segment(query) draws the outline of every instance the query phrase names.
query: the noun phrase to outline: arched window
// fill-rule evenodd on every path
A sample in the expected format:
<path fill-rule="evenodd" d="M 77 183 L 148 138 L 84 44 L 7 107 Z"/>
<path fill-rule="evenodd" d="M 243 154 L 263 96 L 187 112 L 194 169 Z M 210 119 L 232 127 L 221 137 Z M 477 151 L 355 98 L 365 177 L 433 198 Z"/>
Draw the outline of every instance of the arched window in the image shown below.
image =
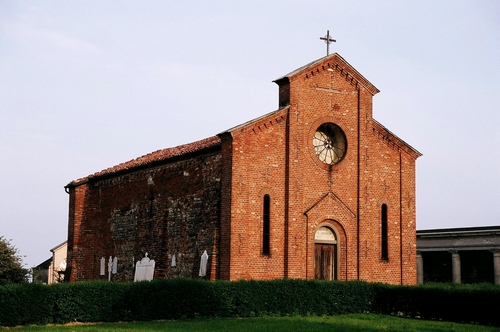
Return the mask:
<path fill-rule="evenodd" d="M 386 204 L 382 204 L 381 211 L 381 259 L 384 260 L 388 260 L 388 231 L 387 210 L 387 206 Z"/>
<path fill-rule="evenodd" d="M 264 194 L 263 205 L 263 227 L 262 252 L 265 256 L 270 254 L 270 196 L 266 194 L 265 196 Z"/>

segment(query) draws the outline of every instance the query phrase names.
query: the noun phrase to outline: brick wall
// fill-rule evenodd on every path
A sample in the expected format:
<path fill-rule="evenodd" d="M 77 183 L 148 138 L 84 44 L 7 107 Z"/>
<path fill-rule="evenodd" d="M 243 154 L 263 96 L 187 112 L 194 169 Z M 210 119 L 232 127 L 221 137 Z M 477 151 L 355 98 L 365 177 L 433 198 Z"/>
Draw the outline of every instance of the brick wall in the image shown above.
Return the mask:
<path fill-rule="evenodd" d="M 198 277 L 200 256 L 206 249 L 209 255 L 208 278 L 216 279 L 215 265 L 220 208 L 221 152 L 217 151 L 157 166 L 100 179 L 96 179 L 72 188 L 70 192 L 69 253 L 70 281 L 103 279 L 107 279 L 107 261 L 109 256 L 118 257 L 118 273 L 112 276 L 112 280 L 131 281 L 134 276 L 134 263 L 144 257 L 147 251 L 149 258 L 155 260 L 155 278 L 188 277 Z M 99 276 L 99 261 L 102 256 L 106 258 L 106 276 Z M 177 267 L 171 267 L 172 254 L 176 255 Z"/>
<path fill-rule="evenodd" d="M 226 280 L 230 279 L 231 261 L 231 216 L 232 176 L 232 140 L 229 134 L 221 135 L 222 172 L 221 189 L 220 238 L 219 258 L 220 274 L 220 278 Z"/>
<path fill-rule="evenodd" d="M 229 279 L 233 280 L 242 279 L 272 279 L 285 277 L 285 271 L 284 267 L 286 254 L 284 242 L 285 236 L 284 214 L 286 210 L 286 199 L 283 184 L 285 177 L 285 161 L 284 154 L 286 147 L 286 128 L 287 110 L 285 109 L 250 125 L 232 131 L 232 143 L 231 147 L 232 161 L 230 212 L 230 247 L 230 268 Z M 263 215 L 263 199 L 266 194 L 270 196 L 270 255 L 263 254 L 262 249 Z"/>
<path fill-rule="evenodd" d="M 333 56 L 277 81 L 279 85 L 280 110 L 232 130 L 231 231 L 231 266 L 229 279 L 314 278 L 314 235 L 319 226 L 327 226 L 334 230 L 338 237 L 337 278 L 344 280 L 356 279 L 394 283 L 415 283 L 415 160 L 419 154 L 372 119 L 372 96 L 379 91 L 340 57 Z M 346 157 L 339 163 L 329 167 L 318 159 L 312 146 L 312 139 L 317 128 L 325 122 L 334 123 L 342 128 L 347 138 L 348 145 Z M 262 255 L 262 201 L 267 193 L 271 198 L 271 255 Z M 381 259 L 381 204 L 388 205 L 388 259 Z"/>

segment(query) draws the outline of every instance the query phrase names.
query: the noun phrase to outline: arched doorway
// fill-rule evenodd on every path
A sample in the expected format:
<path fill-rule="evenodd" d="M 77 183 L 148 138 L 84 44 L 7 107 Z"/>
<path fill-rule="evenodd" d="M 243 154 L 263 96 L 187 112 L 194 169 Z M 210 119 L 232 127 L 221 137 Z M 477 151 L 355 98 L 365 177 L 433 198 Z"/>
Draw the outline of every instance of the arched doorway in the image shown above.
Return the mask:
<path fill-rule="evenodd" d="M 314 275 L 315 279 L 326 280 L 334 280 L 338 279 L 337 256 L 337 237 L 333 229 L 324 225 L 322 225 L 316 229 L 314 240 L 314 252 L 315 258 Z"/>

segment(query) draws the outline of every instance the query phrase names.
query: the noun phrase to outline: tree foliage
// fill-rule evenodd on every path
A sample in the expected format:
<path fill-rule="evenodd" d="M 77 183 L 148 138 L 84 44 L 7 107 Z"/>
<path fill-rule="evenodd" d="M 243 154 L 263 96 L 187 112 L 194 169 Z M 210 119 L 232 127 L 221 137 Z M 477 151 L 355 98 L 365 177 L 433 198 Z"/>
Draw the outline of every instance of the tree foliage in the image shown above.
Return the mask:
<path fill-rule="evenodd" d="M 26 280 L 26 276 L 29 271 L 23 267 L 22 261 L 22 257 L 19 253 L 19 250 L 6 239 L 2 236 L 0 236 L 0 285 L 3 285 L 13 283 L 20 283 Z"/>

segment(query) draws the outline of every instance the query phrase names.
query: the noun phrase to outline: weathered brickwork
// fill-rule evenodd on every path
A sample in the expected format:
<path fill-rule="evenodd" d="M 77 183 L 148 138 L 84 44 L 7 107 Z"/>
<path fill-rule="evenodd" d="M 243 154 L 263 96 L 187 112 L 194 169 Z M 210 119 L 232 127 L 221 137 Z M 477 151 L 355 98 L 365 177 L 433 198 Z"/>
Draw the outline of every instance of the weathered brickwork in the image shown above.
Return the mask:
<path fill-rule="evenodd" d="M 134 280 L 134 262 L 143 258 L 145 254 L 156 262 L 155 278 L 188 277 L 198 277 L 199 258 L 205 249 L 214 258 L 219 225 L 220 203 L 221 155 L 219 147 L 216 151 L 211 151 L 161 165 L 101 179 L 95 179 L 71 189 L 70 202 L 83 198 L 85 209 L 78 215 L 70 219 L 69 238 L 72 248 L 70 280 L 91 280 L 108 278 L 107 271 L 105 276 L 99 276 L 99 258 L 106 257 L 106 263 L 110 255 L 118 258 L 118 273 L 112 276 L 113 280 L 126 281 Z M 174 253 L 176 257 L 176 267 L 171 267 L 171 260 Z M 218 277 L 209 273 L 208 277 L 214 279 Z M 78 197 L 83 188 L 88 189 Z M 212 260 L 208 263 L 211 272 Z"/>
<path fill-rule="evenodd" d="M 336 54 L 300 69 L 278 80 L 280 110 L 231 130 L 232 173 L 231 200 L 227 205 L 230 215 L 230 260 L 229 279 L 315 278 L 315 232 L 321 225 L 330 228 L 337 236 L 335 279 L 347 280 L 356 279 L 394 283 L 414 284 L 416 280 L 415 263 L 415 160 L 420 154 L 372 119 L 372 97 L 379 91 L 341 58 Z M 317 158 L 312 142 L 314 133 L 321 124 L 330 122 L 338 125 L 346 134 L 348 148 L 344 159 L 336 165 L 326 165 Z M 263 210 L 263 195 L 271 196 L 271 228 L 270 255 L 262 254 Z M 388 259 L 382 259 L 381 204 L 388 206 Z"/>
<path fill-rule="evenodd" d="M 98 261 L 101 257 L 118 256 L 119 268 L 113 280 L 133 280 L 133 264 L 147 252 L 156 262 L 155 278 L 197 277 L 201 253 L 206 249 L 209 255 L 208 278 L 233 280 L 242 279 L 316 278 L 323 269 L 333 271 L 329 278 L 344 280 L 360 280 L 408 284 L 416 284 L 416 262 L 415 161 L 421 154 L 372 118 L 372 97 L 379 91 L 336 53 L 314 62 L 275 81 L 279 86 L 279 109 L 206 140 L 154 153 L 76 181 L 67 186 L 70 193 L 68 254 L 71 280 L 100 279 Z M 332 123 L 341 128 L 347 140 L 347 150 L 341 162 L 328 165 L 319 159 L 313 147 L 313 138 L 318 127 L 326 123 Z M 269 196 L 269 241 L 264 234 L 264 196 Z M 382 235 L 382 205 L 387 206 L 387 238 Z M 316 234 L 320 228 L 331 230 L 326 239 Z M 170 267 L 172 253 L 177 256 L 177 268 Z M 318 259 L 320 250 L 331 253 L 331 257 Z M 387 245 L 387 258 L 381 253 L 384 240 Z"/>

